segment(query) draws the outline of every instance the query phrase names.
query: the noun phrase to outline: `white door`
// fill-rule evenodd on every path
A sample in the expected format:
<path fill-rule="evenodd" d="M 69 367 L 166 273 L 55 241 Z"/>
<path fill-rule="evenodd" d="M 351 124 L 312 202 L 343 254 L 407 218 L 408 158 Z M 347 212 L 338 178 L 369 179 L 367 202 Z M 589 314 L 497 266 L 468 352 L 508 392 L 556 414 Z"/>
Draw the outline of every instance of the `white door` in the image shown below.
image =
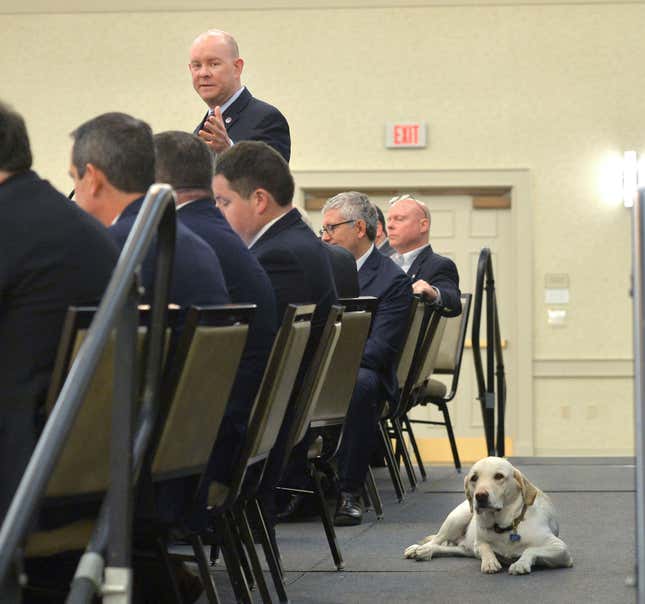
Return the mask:
<path fill-rule="evenodd" d="M 456 264 L 459 272 L 461 291 L 474 294 L 477 266 L 481 249 L 488 246 L 492 253 L 501 335 L 507 344 L 504 350 L 508 390 L 507 401 L 512 400 L 513 389 L 512 344 L 508 336 L 513 321 L 515 289 L 512 282 L 512 265 L 513 259 L 511 213 L 510 209 L 474 209 L 472 196 L 434 196 L 415 194 L 430 207 L 432 217 L 430 239 L 434 251 L 451 258 Z M 486 455 L 482 416 L 470 344 L 473 310 L 472 306 L 467 332 L 467 346 L 463 358 L 458 393 L 449 406 L 450 413 L 461 457 L 466 460 L 477 459 Z M 430 461 L 448 461 L 452 459 L 444 427 L 416 424 L 414 428 L 423 456 Z M 412 413 L 413 418 L 419 419 L 442 420 L 442 414 L 432 405 L 416 408 Z M 480 340 L 486 339 L 486 307 L 484 302 L 480 330 Z M 373 201 L 387 214 L 387 199 L 374 196 Z M 506 418 L 506 431 L 508 436 L 511 425 L 509 414 L 514 412 L 511 406 Z M 447 378 L 435 377 L 449 384 Z M 482 347 L 482 355 L 486 355 L 486 349 Z"/>

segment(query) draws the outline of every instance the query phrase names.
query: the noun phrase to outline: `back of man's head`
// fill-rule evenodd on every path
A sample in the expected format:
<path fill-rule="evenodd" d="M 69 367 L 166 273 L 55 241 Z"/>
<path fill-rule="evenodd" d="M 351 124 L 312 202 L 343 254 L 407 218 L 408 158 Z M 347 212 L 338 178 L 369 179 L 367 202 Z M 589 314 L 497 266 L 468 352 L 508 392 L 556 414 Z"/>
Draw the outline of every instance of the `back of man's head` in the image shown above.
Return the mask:
<path fill-rule="evenodd" d="M 213 166 L 213 157 L 207 145 L 198 136 L 180 131 L 167 131 L 154 136 L 156 181 L 170 184 L 175 190 L 190 189 L 206 189 L 210 191 Z"/>
<path fill-rule="evenodd" d="M 256 189 L 263 189 L 269 192 L 277 204 L 281 206 L 287 206 L 292 202 L 295 188 L 294 181 L 287 163 L 279 153 L 265 143 L 257 141 L 241 141 L 217 157 L 215 169 L 215 175 L 222 175 L 228 182 L 230 187 L 242 197 L 247 199 Z"/>
<path fill-rule="evenodd" d="M 387 237 L 387 233 L 386 224 L 385 218 L 381 208 L 375 205 L 375 209 L 377 213 L 377 217 L 378 223 L 382 224 L 381 225 L 384 237 Z"/>
<path fill-rule="evenodd" d="M 152 130 L 148 124 L 126 114 L 113 112 L 103 114 L 86 122 L 73 131 L 71 135 L 74 140 L 72 155 L 72 162 L 80 178 L 84 176 L 86 164 L 91 164 L 103 172 L 108 181 L 118 190 L 128 193 L 143 193 L 155 182 L 155 157 Z"/>
<path fill-rule="evenodd" d="M 29 140 L 26 127 L 23 118 L 10 107 L 4 103 L 0 101 L 0 171 L 6 172 L 12 174 L 26 172 L 31 168 L 32 162 L 32 157 Z"/>

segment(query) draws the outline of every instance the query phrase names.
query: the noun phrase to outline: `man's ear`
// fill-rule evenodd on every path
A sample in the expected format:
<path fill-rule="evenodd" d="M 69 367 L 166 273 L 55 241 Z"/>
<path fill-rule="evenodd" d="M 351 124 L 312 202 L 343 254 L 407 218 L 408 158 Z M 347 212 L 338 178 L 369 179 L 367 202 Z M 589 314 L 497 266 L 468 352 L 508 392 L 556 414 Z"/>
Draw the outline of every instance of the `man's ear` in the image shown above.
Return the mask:
<path fill-rule="evenodd" d="M 430 229 L 430 224 L 429 219 L 425 218 L 420 221 L 420 232 L 423 233 L 428 233 Z"/>
<path fill-rule="evenodd" d="M 235 59 L 233 63 L 236 75 L 240 77 L 242 73 L 244 65 L 244 62 L 242 58 L 238 57 L 239 58 Z"/>
<path fill-rule="evenodd" d="M 464 477 L 464 489 L 466 497 L 469 503 L 471 514 L 473 511 L 473 498 L 470 486 L 470 472 Z"/>
<path fill-rule="evenodd" d="M 262 215 L 268 210 L 271 196 L 265 189 L 259 188 L 254 191 L 251 195 L 251 200 L 253 203 L 258 214 Z"/>
<path fill-rule="evenodd" d="M 361 219 L 357 219 L 354 224 L 354 228 L 356 228 L 358 238 L 362 238 L 367 236 L 366 233 L 366 225 L 365 221 Z"/>
<path fill-rule="evenodd" d="M 514 469 L 514 478 L 519 485 L 524 503 L 528 506 L 532 505 L 539 492 L 539 490 L 529 481 L 526 478 L 518 469 Z"/>
<path fill-rule="evenodd" d="M 106 183 L 107 179 L 104 172 L 89 162 L 85 167 L 85 171 L 84 178 L 86 179 L 88 190 L 94 197 L 99 193 Z"/>

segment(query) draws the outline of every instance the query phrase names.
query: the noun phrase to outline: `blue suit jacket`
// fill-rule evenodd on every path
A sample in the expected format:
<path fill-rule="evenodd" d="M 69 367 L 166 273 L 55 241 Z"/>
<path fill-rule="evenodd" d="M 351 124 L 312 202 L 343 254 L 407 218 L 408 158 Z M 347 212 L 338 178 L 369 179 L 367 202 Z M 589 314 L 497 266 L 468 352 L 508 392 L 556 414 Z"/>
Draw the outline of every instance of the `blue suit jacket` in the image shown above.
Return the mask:
<path fill-rule="evenodd" d="M 67 309 L 71 305 L 98 305 L 118 258 L 118 250 L 103 226 L 32 171 L 11 176 L 0 185 L 0 500 L 0 521 L 2 521 L 31 455 L 44 420 L 43 408 Z"/>
<path fill-rule="evenodd" d="M 398 396 L 399 387 L 396 375 L 396 361 L 402 349 L 405 339 L 412 296 L 411 280 L 397 264 L 374 248 L 374 249 L 358 272 L 361 296 L 373 296 L 378 298 L 378 304 L 363 354 L 361 366 L 374 371 L 378 374 L 389 401 L 395 401 Z"/>
<path fill-rule="evenodd" d="M 322 243 L 329 256 L 330 264 L 338 296 L 344 298 L 354 298 L 360 295 L 356 262 L 351 252 L 341 246 Z"/>
<path fill-rule="evenodd" d="M 179 222 L 177 223 L 175 252 L 169 302 L 185 307 L 192 305 L 213 305 L 230 303 L 230 301 L 221 267 L 218 258 L 209 245 Z M 143 202 L 143 198 L 139 198 L 126 207 L 115 224 L 110 227 L 109 231 L 119 248 L 123 247 L 137 216 Z M 154 278 L 154 266 L 155 251 L 153 247 L 142 265 L 142 284 L 145 289 L 144 301 L 151 301 Z"/>
<path fill-rule="evenodd" d="M 291 144 L 289 126 L 287 120 L 277 108 L 252 96 L 246 87 L 240 95 L 223 114 L 224 121 L 228 136 L 234 142 L 245 140 L 263 141 L 280 153 L 288 163 L 290 158 Z M 193 133 L 198 134 L 208 116 L 208 112 Z"/>
<path fill-rule="evenodd" d="M 443 315 L 451 317 L 461 314 L 461 294 L 459 288 L 459 275 L 455 264 L 450 258 L 434 253 L 430 245 L 429 245 L 421 251 L 408 270 L 408 274 L 413 282 L 422 279 L 437 288 L 441 294 L 442 303 L 440 308 Z"/>
<path fill-rule="evenodd" d="M 278 321 L 281 322 L 286 307 L 289 303 L 316 304 L 317 308 L 312 327 L 313 332 L 322 330 L 331 306 L 337 299 L 336 292 L 328 255 L 322 243 L 302 220 L 299 212 L 294 207 L 269 228 L 250 249 L 267 273 L 270 279 L 276 296 Z"/>
<path fill-rule="evenodd" d="M 210 245 L 219 258 L 232 303 L 252 303 L 258 306 L 250 326 L 247 342 L 234 384 L 229 399 L 227 413 L 233 416 L 238 430 L 245 424 L 259 386 L 272 345 L 276 329 L 276 304 L 271 282 L 265 271 L 240 238 L 231 228 L 212 198 L 203 198 L 179 207 L 177 215 L 180 221 Z"/>

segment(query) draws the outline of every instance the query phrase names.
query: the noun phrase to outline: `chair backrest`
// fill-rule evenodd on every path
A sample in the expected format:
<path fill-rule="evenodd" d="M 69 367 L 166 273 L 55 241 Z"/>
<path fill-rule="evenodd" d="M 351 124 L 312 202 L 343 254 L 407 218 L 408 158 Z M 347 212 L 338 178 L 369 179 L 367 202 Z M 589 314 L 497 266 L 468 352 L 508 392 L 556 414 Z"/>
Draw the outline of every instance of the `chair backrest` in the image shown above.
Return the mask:
<path fill-rule="evenodd" d="M 210 307 L 193 307 L 189 309 L 176 350 L 169 360 L 170 367 L 167 373 L 158 425 L 158 436 L 153 439 L 154 456 L 151 466 L 152 479 L 156 480 L 185 475 L 201 473 L 206 466 L 222 420 L 246 342 L 249 324 L 256 307 L 252 305 L 226 305 Z"/>
<path fill-rule="evenodd" d="M 359 370 L 365 344 L 368 336 L 372 318 L 378 300 L 373 297 L 358 297 L 338 300 L 344 308 L 340 336 L 330 363 L 328 371 L 312 416 L 311 424 L 316 427 L 325 425 L 342 423 L 346 415 Z"/>
<path fill-rule="evenodd" d="M 248 466 L 267 457 L 277 438 L 298 372 L 301 360 L 306 347 L 311 329 L 311 322 L 315 306 L 311 305 L 296 306 L 291 304 L 286 307 L 281 326 L 275 338 L 260 387 L 251 412 L 245 442 L 233 475 L 231 491 L 239 491 Z"/>
<path fill-rule="evenodd" d="M 314 355 L 306 373 L 295 403 L 293 421 L 288 434 L 285 451 L 285 456 L 282 462 L 284 468 L 292 450 L 304 437 L 309 427 L 313 414 L 329 372 L 330 364 L 342 331 L 343 310 L 341 306 L 334 305 L 331 308 Z"/>
<path fill-rule="evenodd" d="M 428 379 L 435 369 L 438 357 L 445 335 L 446 327 L 448 323 L 448 319 L 437 312 L 434 312 L 428 329 L 425 337 L 430 339 L 425 343 L 425 353 L 421 353 L 420 360 L 420 366 L 415 377 L 413 389 L 420 386 Z"/>
<path fill-rule="evenodd" d="M 109 455 L 112 417 L 115 338 L 113 334 L 103 353 L 89 386 L 83 402 L 67 441 L 47 486 L 46 496 L 50 498 L 69 497 L 106 492 L 109 485 Z M 45 406 L 47 413 L 51 410 L 65 381 L 68 372 L 88 332 L 89 327 L 96 311 L 96 307 L 69 307 L 60 337 L 56 359 Z M 142 325 L 139 329 L 138 356 L 141 357 L 146 330 Z"/>
<path fill-rule="evenodd" d="M 409 313 L 409 325 L 406 337 L 399 359 L 397 367 L 397 379 L 401 387 L 405 383 L 413 361 L 415 351 L 417 347 L 422 326 L 424 323 L 424 315 L 426 311 L 425 307 L 416 295 L 412 301 Z"/>
<path fill-rule="evenodd" d="M 103 352 L 67 441 L 47 486 L 46 498 L 72 497 L 104 493 L 109 488 L 109 453 L 110 449 L 115 366 L 114 362 L 115 338 L 113 334 Z M 97 307 L 70 307 L 67 312 L 60 338 L 45 405 L 46 412 L 50 412 L 55 403 L 69 371 L 86 337 Z M 137 387 L 143 383 L 149 316 L 149 306 L 140 306 L 137 348 L 137 362 L 139 366 L 135 376 Z M 179 321 L 180 313 L 175 309 L 168 309 L 165 343 L 165 355 L 171 338 L 171 328 Z"/>
<path fill-rule="evenodd" d="M 435 371 L 438 373 L 454 373 L 460 365 L 463 352 L 464 344 L 472 297 L 471 293 L 464 293 L 461 295 L 462 307 L 462 312 L 459 316 L 448 318 L 435 365 Z"/>

